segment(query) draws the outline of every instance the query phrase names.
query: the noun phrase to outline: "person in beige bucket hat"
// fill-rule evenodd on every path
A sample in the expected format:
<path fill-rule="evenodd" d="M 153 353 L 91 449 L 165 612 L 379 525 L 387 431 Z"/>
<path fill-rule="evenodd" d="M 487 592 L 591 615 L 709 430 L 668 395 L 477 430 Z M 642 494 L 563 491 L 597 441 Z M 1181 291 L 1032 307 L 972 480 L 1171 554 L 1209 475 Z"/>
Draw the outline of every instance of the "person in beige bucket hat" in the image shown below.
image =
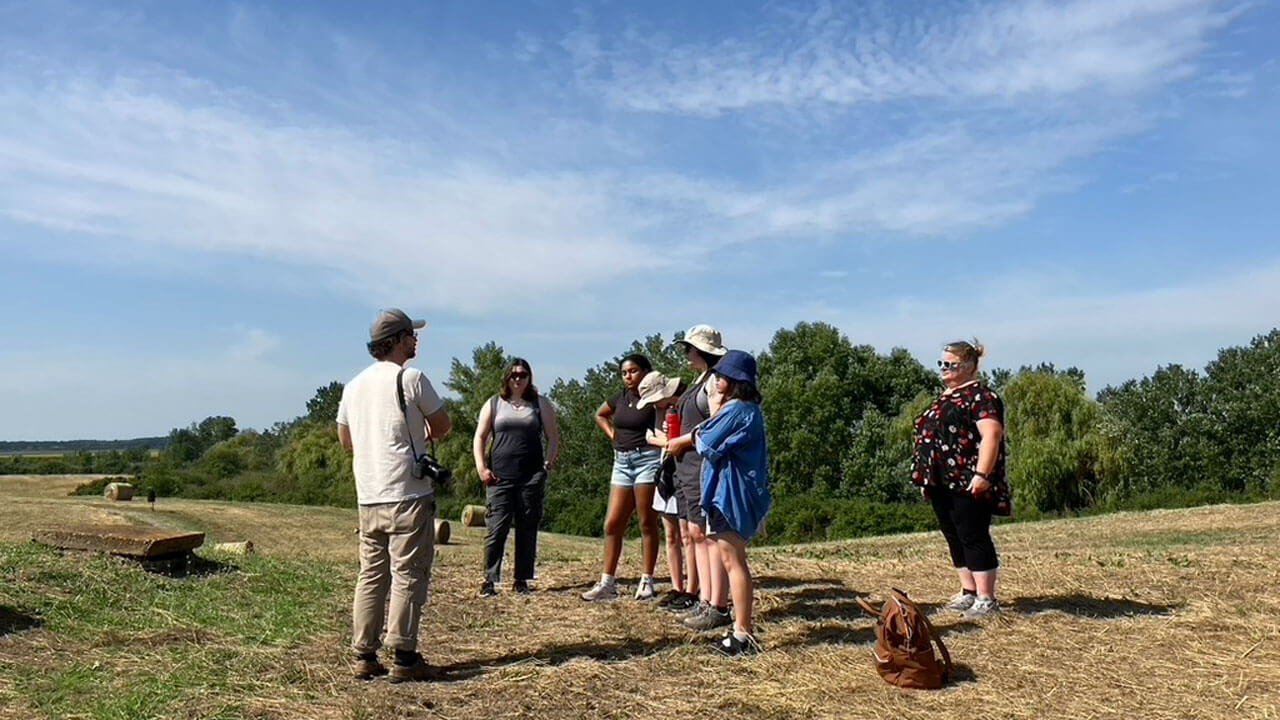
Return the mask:
<path fill-rule="evenodd" d="M 688 628 L 702 633 L 728 625 L 728 576 L 716 544 L 705 532 L 706 517 L 701 506 L 701 471 L 702 459 L 695 449 L 691 448 L 676 455 L 676 483 L 683 523 L 681 528 L 686 550 L 686 565 L 689 571 L 686 595 L 670 599 L 670 609 L 692 613 L 681 621 Z M 687 436 L 694 428 L 714 415 L 721 405 L 721 397 L 711 370 L 726 353 L 720 332 L 710 325 L 698 324 L 689 328 L 675 344 L 683 348 L 690 366 L 699 375 L 678 400 L 676 406 L 681 416 L 681 437 Z"/>

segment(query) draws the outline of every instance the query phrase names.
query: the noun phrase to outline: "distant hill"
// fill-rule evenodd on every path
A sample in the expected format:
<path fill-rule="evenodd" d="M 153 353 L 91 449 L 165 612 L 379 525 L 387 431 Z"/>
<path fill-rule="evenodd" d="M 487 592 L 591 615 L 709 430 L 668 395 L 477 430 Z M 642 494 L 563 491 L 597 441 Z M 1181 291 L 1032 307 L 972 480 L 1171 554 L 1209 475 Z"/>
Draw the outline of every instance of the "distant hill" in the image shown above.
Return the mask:
<path fill-rule="evenodd" d="M 162 450 L 167 447 L 170 438 L 166 436 L 116 440 L 79 440 L 57 441 L 0 441 L 0 455 L 43 454 L 67 454 L 83 451 L 94 452 L 137 450 Z"/>

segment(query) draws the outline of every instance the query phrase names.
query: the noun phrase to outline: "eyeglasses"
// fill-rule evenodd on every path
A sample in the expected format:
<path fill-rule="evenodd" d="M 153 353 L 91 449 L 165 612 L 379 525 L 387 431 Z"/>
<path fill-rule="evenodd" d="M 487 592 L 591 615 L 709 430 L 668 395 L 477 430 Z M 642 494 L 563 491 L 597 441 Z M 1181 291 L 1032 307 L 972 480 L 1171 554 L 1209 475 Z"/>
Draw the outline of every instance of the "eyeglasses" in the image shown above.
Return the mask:
<path fill-rule="evenodd" d="M 510 374 L 510 379 L 515 381 L 526 380 L 530 377 L 530 373 L 520 372 Z"/>
<path fill-rule="evenodd" d="M 940 369 L 953 371 L 958 369 L 965 364 L 962 362 L 949 362 L 938 360 L 937 365 Z"/>

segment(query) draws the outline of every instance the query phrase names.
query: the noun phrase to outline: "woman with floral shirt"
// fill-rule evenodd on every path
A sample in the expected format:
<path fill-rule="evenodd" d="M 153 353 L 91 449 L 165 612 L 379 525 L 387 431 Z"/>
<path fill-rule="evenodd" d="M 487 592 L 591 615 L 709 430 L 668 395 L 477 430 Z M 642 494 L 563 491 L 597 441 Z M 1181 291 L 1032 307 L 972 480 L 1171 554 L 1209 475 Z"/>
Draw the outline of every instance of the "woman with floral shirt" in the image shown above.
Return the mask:
<path fill-rule="evenodd" d="M 939 398 L 915 421 L 915 451 L 911 480 L 933 507 L 959 577 L 962 590 L 945 605 L 945 609 L 963 612 L 966 619 L 975 619 L 999 611 L 995 594 L 999 561 L 990 533 L 992 515 L 1011 515 L 1011 499 L 1005 471 L 1007 453 L 1004 436 L 1004 409 L 1001 397 L 978 380 L 978 362 L 985 349 L 979 344 L 960 341 L 945 345 L 938 364 L 945 388 Z"/>

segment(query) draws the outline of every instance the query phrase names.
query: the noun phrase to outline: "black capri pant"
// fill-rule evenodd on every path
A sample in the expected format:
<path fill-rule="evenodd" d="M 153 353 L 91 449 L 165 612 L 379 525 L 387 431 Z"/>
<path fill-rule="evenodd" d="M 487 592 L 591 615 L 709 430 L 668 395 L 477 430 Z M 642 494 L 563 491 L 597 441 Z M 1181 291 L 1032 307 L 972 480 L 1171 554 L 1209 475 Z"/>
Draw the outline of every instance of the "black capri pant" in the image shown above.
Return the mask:
<path fill-rule="evenodd" d="M 972 494 L 955 492 L 946 488 L 930 487 L 930 501 L 948 546 L 954 567 L 967 569 L 976 573 L 996 569 L 1000 565 L 990 533 L 992 515 L 991 506 L 986 500 L 973 498 Z"/>

